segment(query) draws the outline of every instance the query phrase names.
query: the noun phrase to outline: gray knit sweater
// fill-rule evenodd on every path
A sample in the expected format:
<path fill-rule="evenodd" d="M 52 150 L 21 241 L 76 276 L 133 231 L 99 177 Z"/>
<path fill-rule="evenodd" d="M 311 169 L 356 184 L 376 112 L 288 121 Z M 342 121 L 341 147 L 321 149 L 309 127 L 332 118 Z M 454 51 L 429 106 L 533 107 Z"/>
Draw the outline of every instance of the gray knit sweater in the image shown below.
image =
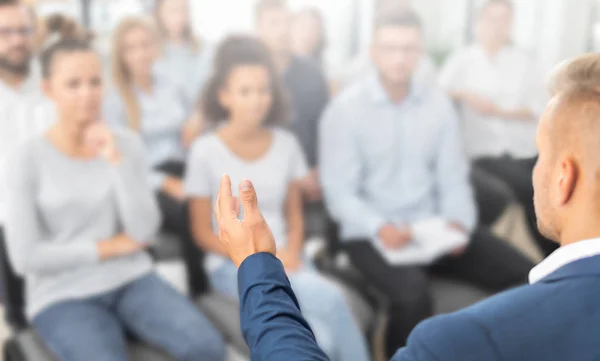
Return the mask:
<path fill-rule="evenodd" d="M 152 262 L 146 252 L 140 252 L 130 256 L 100 261 L 97 250 L 97 242 L 108 239 L 122 232 L 141 242 L 148 242 L 156 233 L 161 221 L 155 198 L 148 184 L 142 142 L 133 132 L 122 130 L 115 133 L 116 141 L 123 158 L 119 165 L 112 165 L 102 159 L 80 160 L 68 157 L 55 148 L 45 136 L 38 136 L 23 144 L 9 160 L 7 199 L 8 212 L 5 227 L 10 260 L 16 272 L 26 278 L 27 315 L 31 320 L 48 306 L 64 300 L 85 298 L 110 291 L 152 271 Z"/>

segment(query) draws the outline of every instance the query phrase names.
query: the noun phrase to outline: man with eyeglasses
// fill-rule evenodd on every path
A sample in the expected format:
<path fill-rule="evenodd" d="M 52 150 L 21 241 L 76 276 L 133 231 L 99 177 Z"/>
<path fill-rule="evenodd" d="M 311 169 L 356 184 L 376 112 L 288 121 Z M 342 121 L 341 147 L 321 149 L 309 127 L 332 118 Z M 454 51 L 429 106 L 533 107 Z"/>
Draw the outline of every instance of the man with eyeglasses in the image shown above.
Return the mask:
<path fill-rule="evenodd" d="M 0 0 L 0 247 L 4 247 L 2 226 L 5 213 L 5 198 L 4 194 L 6 187 L 4 183 L 6 175 L 11 170 L 6 167 L 7 157 L 19 144 L 35 134 L 46 128 L 49 118 L 52 119 L 53 109 L 49 101 L 44 98 L 40 89 L 40 79 L 39 74 L 32 62 L 35 39 L 34 32 L 34 20 L 31 12 L 26 6 L 15 0 Z M 20 287 L 20 285 L 6 285 L 0 284 L 2 288 L 3 300 L 7 322 L 12 325 L 17 325 L 24 320 L 18 319 L 22 313 L 14 308 L 23 303 L 19 300 L 20 294 L 13 292 L 7 294 L 4 289 Z M 5 273 L 12 272 L 7 259 L 0 258 L 0 272 Z"/>
<path fill-rule="evenodd" d="M 433 86 L 421 82 L 413 76 L 422 52 L 422 33 L 420 19 L 412 12 L 383 13 L 377 19 L 370 53 L 377 71 L 339 95 L 326 111 L 320 125 L 320 143 L 321 177 L 326 203 L 332 216 L 340 225 L 343 247 L 354 265 L 390 302 L 390 317 L 388 326 L 387 351 L 390 357 L 405 341 L 414 326 L 433 313 L 428 279 L 430 272 L 456 277 L 492 292 L 525 282 L 533 263 L 504 241 L 494 237 L 485 227 L 477 227 L 477 213 L 469 178 L 469 163 L 462 150 L 458 119 L 448 96 Z M 433 242 L 439 246 L 433 256 L 427 257 Z M 437 228 L 432 237 L 427 232 Z"/>

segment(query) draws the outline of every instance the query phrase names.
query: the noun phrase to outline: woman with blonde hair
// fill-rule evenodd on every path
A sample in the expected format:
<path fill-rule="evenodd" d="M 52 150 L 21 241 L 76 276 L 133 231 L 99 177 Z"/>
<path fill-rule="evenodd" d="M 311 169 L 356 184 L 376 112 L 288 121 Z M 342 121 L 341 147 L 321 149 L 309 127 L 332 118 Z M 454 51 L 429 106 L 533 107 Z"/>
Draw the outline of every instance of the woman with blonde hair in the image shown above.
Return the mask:
<path fill-rule="evenodd" d="M 159 75 L 167 77 L 182 89 L 187 102 L 195 105 L 212 68 L 212 61 L 214 54 L 214 48 L 209 42 L 196 36 L 193 32 L 190 20 L 190 0 L 157 0 L 154 9 L 154 16 L 162 43 L 162 55 L 157 63 L 156 70 Z"/>
<path fill-rule="evenodd" d="M 150 18 L 132 17 L 123 20 L 117 28 L 113 36 L 112 58 L 111 71 L 113 86 L 106 101 L 104 114 L 107 121 L 114 126 L 126 127 L 132 129 L 140 134 L 145 144 L 146 157 L 150 168 L 150 183 L 157 195 L 163 218 L 163 223 L 166 228 L 175 232 L 185 239 L 189 239 L 186 208 L 182 179 L 185 169 L 185 160 L 188 148 L 198 134 L 197 121 L 187 111 L 177 86 L 160 76 L 155 76 L 153 69 L 160 53 L 159 33 Z"/>

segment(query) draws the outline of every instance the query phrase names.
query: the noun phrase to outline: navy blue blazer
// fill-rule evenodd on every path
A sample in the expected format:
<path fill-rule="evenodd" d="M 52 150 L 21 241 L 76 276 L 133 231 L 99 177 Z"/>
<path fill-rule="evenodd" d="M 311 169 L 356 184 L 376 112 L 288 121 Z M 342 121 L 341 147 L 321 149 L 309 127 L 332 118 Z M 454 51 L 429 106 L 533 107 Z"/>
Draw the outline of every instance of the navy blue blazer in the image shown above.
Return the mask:
<path fill-rule="evenodd" d="M 417 326 L 408 339 L 407 346 L 398 351 L 391 361 L 585 361 L 600 360 L 600 255 L 573 262 L 564 266 L 534 285 L 528 285 L 505 292 L 458 312 L 428 319 Z M 241 319 L 243 334 L 251 350 L 253 361 L 274 361 L 327 360 L 326 356 L 318 347 L 311 329 L 303 318 L 282 265 L 272 254 L 256 254 L 245 260 L 238 273 L 238 282 L 241 299 Z"/>

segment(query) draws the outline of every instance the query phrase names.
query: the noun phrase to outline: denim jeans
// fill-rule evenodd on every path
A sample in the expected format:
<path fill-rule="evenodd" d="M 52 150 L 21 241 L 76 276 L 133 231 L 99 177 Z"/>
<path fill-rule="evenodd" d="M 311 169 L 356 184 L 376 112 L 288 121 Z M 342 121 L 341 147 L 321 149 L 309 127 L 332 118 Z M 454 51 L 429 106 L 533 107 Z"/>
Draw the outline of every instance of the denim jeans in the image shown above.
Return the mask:
<path fill-rule="evenodd" d="M 222 337 L 204 315 L 187 299 L 172 288 L 153 273 L 136 280 L 116 290 L 90 298 L 66 301 L 55 304 L 42 311 L 33 320 L 34 327 L 47 347 L 62 361 L 127 361 L 126 331 L 140 340 L 161 349 L 181 361 L 222 361 L 225 357 L 225 345 Z"/>
<path fill-rule="evenodd" d="M 309 323 L 319 345 L 332 361 L 366 361 L 370 359 L 365 340 L 357 324 L 341 291 L 336 284 L 321 275 L 306 262 L 304 267 L 288 276 L 299 303 L 303 315 Z M 213 288 L 231 297 L 238 299 L 237 276 L 237 269 L 233 263 L 227 262 L 210 274 L 210 280 Z"/>

